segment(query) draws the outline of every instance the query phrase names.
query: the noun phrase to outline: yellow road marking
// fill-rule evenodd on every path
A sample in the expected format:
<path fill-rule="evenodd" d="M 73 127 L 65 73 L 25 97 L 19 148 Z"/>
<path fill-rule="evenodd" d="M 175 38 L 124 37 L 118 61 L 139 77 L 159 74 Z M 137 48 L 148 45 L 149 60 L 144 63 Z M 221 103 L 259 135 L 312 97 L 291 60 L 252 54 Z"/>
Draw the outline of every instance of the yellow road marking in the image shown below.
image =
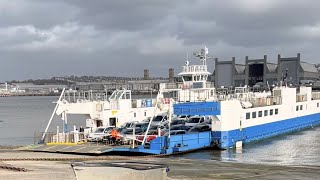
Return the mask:
<path fill-rule="evenodd" d="M 58 151 L 62 151 L 60 150 L 66 149 L 71 147 L 73 146 L 68 146 L 64 147 L 60 149 L 56 150 Z"/>
<path fill-rule="evenodd" d="M 81 147 L 76 149 L 70 152 L 75 152 L 82 149 L 87 148 L 87 146 L 83 146 L 85 147 Z"/>
<path fill-rule="evenodd" d="M 57 145 L 55 145 L 48 147 L 41 150 L 49 150 L 50 148 L 57 147 Z"/>
<path fill-rule="evenodd" d="M 47 143 L 47 145 L 66 145 L 71 146 L 78 145 L 75 143 L 58 143 L 52 142 L 54 143 Z"/>
<path fill-rule="evenodd" d="M 94 153 L 101 149 L 101 147 L 99 148 L 97 148 L 90 151 L 92 153 Z"/>

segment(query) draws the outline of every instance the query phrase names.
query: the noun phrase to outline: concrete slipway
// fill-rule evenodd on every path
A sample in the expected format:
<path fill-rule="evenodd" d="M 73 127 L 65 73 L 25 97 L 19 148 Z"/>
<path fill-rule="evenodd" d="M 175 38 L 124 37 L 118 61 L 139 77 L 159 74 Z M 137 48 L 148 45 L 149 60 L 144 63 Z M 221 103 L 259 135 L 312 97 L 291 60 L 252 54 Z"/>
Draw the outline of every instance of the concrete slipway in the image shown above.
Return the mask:
<path fill-rule="evenodd" d="M 304 166 L 297 167 L 265 165 L 257 164 L 245 164 L 230 162 L 224 162 L 209 160 L 194 160 L 182 158 L 175 156 L 169 156 L 162 158 L 133 158 L 129 161 L 156 163 L 157 164 L 165 164 L 169 166 L 168 179 L 317 179 L 320 175 L 320 166 Z M 23 179 L 40 179 L 53 180 L 57 179 L 74 180 L 75 176 L 70 165 L 75 161 L 71 160 L 63 160 L 62 158 L 76 159 L 83 158 L 93 158 L 91 156 L 68 154 L 62 154 L 38 152 L 30 152 L 4 149 L 6 150 L 0 150 L 0 166 L 2 165 L 23 168 L 27 171 L 14 171 L 6 169 L 0 169 L 0 179 L 12 180 Z M 127 161 L 125 160 L 102 160 L 98 161 L 86 161 L 89 162 L 102 162 Z M 39 161 L 31 160 L 32 158 L 47 158 Z M 55 157 L 55 160 L 49 160 Z M 29 159 L 27 162 L 25 158 Z"/>

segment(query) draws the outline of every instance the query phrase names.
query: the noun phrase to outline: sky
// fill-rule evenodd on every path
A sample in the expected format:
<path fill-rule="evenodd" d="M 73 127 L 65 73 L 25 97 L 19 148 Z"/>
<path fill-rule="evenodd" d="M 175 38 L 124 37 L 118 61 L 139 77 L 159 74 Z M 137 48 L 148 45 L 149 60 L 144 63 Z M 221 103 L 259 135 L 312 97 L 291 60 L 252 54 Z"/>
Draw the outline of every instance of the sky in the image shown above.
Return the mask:
<path fill-rule="evenodd" d="M 250 58 L 263 58 L 263 55 L 268 55 L 268 61 L 277 62 L 277 53 L 284 57 L 291 57 L 301 53 L 301 60 L 312 63 L 320 63 L 319 57 L 320 37 L 320 1 L 310 0 L 178 0 L 116 0 L 110 1 L 96 0 L 0 0 L 0 81 L 48 78 L 59 76 L 77 75 L 143 77 L 143 69 L 149 69 L 151 77 L 168 77 L 168 68 L 174 68 L 177 74 L 186 60 L 188 53 L 191 63 L 198 63 L 198 59 L 192 59 L 191 54 L 204 46 L 208 47 L 210 55 L 221 60 L 230 60 L 236 56 L 236 63 L 243 63 L 246 55 Z M 214 61 L 209 59 L 208 63 L 212 73 Z"/>

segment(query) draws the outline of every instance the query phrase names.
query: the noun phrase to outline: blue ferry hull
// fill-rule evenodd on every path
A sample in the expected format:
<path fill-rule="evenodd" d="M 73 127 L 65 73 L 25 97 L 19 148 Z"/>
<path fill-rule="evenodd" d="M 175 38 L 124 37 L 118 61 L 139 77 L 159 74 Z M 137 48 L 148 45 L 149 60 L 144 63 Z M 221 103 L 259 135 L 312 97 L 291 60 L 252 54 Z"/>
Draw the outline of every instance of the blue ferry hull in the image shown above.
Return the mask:
<path fill-rule="evenodd" d="M 234 147 L 237 141 L 241 141 L 245 144 L 254 141 L 256 141 L 275 136 L 288 133 L 290 132 L 299 131 L 306 128 L 311 128 L 311 127 L 320 125 L 320 113 L 315 114 L 294 118 L 275 122 L 271 123 L 254 126 L 246 128 L 236 130 L 228 131 L 222 131 L 212 132 L 212 138 L 214 142 L 218 142 L 218 146 L 223 149 L 230 148 Z"/>
<path fill-rule="evenodd" d="M 165 136 L 159 137 L 150 142 L 150 147 L 146 148 L 142 146 L 135 148 L 118 148 L 111 150 L 117 152 L 139 153 L 152 154 L 171 154 L 206 148 L 216 145 L 221 149 L 234 148 L 237 141 L 241 141 L 245 144 L 254 141 L 256 141 L 275 136 L 305 129 L 320 125 L 320 113 L 311 115 L 305 116 L 284 120 L 266 124 L 245 128 L 241 130 L 223 131 L 204 132 L 198 133 L 179 135 L 174 135 L 170 137 Z"/>

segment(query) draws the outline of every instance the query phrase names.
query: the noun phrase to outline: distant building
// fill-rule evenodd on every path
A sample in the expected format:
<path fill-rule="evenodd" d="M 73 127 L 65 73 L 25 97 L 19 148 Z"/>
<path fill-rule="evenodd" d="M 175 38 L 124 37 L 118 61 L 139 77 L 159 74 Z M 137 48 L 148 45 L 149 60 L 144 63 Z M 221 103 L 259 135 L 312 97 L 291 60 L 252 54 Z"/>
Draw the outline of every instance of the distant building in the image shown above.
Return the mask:
<path fill-rule="evenodd" d="M 215 64 L 215 68 L 212 79 L 215 83 L 215 87 L 219 87 L 223 86 L 228 87 L 242 86 L 247 85 L 251 87 L 258 84 L 262 86 L 272 85 L 278 83 L 284 79 L 288 82 L 294 85 L 298 85 L 305 82 L 313 82 L 319 80 L 320 76 L 319 69 L 316 65 L 301 61 L 300 53 L 298 53 L 296 57 L 282 57 L 278 55 L 278 63 L 272 63 L 268 62 L 266 54 L 262 59 L 250 59 L 246 56 L 245 64 L 236 64 L 234 56 L 231 61 L 220 61 L 216 60 Z"/>
<path fill-rule="evenodd" d="M 94 90 L 101 91 L 106 91 L 104 90 L 110 91 L 108 92 L 113 91 L 117 89 L 126 89 L 134 91 L 142 91 L 140 92 L 147 91 L 155 91 L 159 90 L 159 87 L 160 83 L 166 83 L 170 81 L 166 80 L 156 79 L 151 79 L 149 80 L 134 80 L 122 82 L 92 82 L 82 83 L 78 83 L 71 89 L 74 89 L 82 91 Z"/>
<path fill-rule="evenodd" d="M 67 88 L 67 85 L 37 85 L 30 83 L 12 83 L 12 85 L 19 87 L 19 90 L 27 91 L 32 92 L 53 92 L 60 89 L 60 90 L 64 88 Z"/>
<path fill-rule="evenodd" d="M 174 82 L 176 79 L 174 75 L 174 69 L 170 68 L 168 72 L 168 78 L 150 78 L 149 75 L 149 71 L 148 69 L 144 69 L 144 75 L 142 80 L 142 78 L 135 80 L 110 81 L 98 82 L 79 82 L 74 85 L 73 85 L 72 89 L 83 91 L 94 90 L 99 91 L 103 91 L 107 90 L 109 92 L 113 91 L 117 89 L 126 89 L 138 92 L 143 92 L 158 91 L 160 86 L 160 83 L 165 83 Z"/>
<path fill-rule="evenodd" d="M 148 69 L 144 69 L 144 80 L 149 80 L 150 79 L 149 70 Z"/>

